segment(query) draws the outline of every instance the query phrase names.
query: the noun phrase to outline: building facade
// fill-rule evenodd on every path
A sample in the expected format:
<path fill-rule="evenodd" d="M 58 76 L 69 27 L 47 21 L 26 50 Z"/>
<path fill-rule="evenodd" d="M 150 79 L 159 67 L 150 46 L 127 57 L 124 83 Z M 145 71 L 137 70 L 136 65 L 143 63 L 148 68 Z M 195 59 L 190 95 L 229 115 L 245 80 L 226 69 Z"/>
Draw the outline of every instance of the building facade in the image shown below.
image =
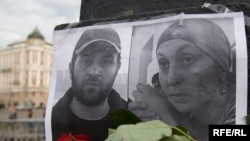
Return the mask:
<path fill-rule="evenodd" d="M 43 36 L 36 27 L 31 34 L 29 34 L 26 41 L 14 43 L 7 46 L 6 48 L 0 49 L 0 102 L 6 104 L 10 104 L 17 103 L 18 105 L 30 103 L 31 102 L 35 104 L 34 106 L 46 105 L 49 91 L 52 63 L 52 59 L 53 51 L 52 44 L 46 42 Z"/>

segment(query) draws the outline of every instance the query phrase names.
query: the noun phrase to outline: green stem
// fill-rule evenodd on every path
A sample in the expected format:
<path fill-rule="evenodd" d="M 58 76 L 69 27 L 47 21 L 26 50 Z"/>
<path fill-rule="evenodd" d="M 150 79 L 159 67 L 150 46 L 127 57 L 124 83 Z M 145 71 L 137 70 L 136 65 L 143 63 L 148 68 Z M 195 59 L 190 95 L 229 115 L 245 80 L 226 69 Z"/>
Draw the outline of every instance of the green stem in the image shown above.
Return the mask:
<path fill-rule="evenodd" d="M 178 128 L 174 126 L 168 126 L 175 129 L 182 133 L 182 134 L 192 141 L 196 141 L 196 140 L 192 138 L 192 137 L 188 135 L 184 132 Z"/>

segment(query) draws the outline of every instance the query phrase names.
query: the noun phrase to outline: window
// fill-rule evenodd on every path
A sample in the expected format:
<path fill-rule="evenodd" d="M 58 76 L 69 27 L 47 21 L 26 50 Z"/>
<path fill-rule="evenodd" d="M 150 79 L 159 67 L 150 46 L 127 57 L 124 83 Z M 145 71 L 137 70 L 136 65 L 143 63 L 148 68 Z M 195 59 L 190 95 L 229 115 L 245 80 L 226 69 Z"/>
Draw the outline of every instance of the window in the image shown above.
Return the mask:
<path fill-rule="evenodd" d="M 32 96 L 35 97 L 35 92 L 32 92 Z"/>
<path fill-rule="evenodd" d="M 33 51 L 32 54 L 32 60 L 33 64 L 37 64 L 38 56 L 38 52 Z"/>
<path fill-rule="evenodd" d="M 45 53 L 41 52 L 41 58 L 40 56 L 41 60 L 41 64 L 43 67 L 44 63 L 44 54 Z"/>
<path fill-rule="evenodd" d="M 43 81 L 44 77 L 43 79 L 44 75 L 43 77 L 43 72 L 41 72 L 40 75 L 40 86 L 44 86 Z"/>
<path fill-rule="evenodd" d="M 15 57 L 14 55 L 15 59 L 15 65 L 19 65 L 20 63 L 20 53 L 19 52 L 15 53 Z"/>
<path fill-rule="evenodd" d="M 36 81 L 37 79 L 36 71 L 32 71 L 32 85 L 33 87 L 37 87 Z"/>
<path fill-rule="evenodd" d="M 31 51 L 27 50 L 25 56 L 26 54 L 26 63 L 29 64 L 29 56 L 30 52 Z"/>

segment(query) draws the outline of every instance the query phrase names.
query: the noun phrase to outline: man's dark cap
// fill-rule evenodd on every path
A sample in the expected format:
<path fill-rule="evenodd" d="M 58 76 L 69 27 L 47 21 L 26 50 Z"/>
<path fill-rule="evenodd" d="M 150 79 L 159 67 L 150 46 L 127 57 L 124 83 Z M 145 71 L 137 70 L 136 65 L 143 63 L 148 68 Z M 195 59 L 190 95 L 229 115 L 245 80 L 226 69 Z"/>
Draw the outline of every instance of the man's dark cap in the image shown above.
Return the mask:
<path fill-rule="evenodd" d="M 87 47 L 91 44 L 95 42 L 103 41 L 108 43 L 112 45 L 117 52 L 120 53 L 121 51 L 120 39 L 119 36 L 116 31 L 110 28 L 95 28 L 93 29 L 89 29 L 84 32 L 79 39 L 75 47 L 74 54 L 78 54 L 80 53 Z"/>

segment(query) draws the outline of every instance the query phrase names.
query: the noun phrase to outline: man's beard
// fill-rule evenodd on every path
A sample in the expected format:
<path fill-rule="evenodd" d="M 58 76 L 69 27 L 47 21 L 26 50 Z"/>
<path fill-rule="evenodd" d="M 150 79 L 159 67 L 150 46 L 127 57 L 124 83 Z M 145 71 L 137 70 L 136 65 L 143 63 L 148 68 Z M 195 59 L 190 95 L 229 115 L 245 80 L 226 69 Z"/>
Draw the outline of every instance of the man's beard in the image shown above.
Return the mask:
<path fill-rule="evenodd" d="M 105 101 L 111 90 L 111 88 L 107 89 L 101 89 L 100 85 L 99 87 L 91 86 L 84 86 L 82 87 L 77 89 L 77 88 L 72 87 L 73 91 L 73 94 L 76 99 L 83 104 L 89 106 L 94 106 L 99 104 Z"/>

